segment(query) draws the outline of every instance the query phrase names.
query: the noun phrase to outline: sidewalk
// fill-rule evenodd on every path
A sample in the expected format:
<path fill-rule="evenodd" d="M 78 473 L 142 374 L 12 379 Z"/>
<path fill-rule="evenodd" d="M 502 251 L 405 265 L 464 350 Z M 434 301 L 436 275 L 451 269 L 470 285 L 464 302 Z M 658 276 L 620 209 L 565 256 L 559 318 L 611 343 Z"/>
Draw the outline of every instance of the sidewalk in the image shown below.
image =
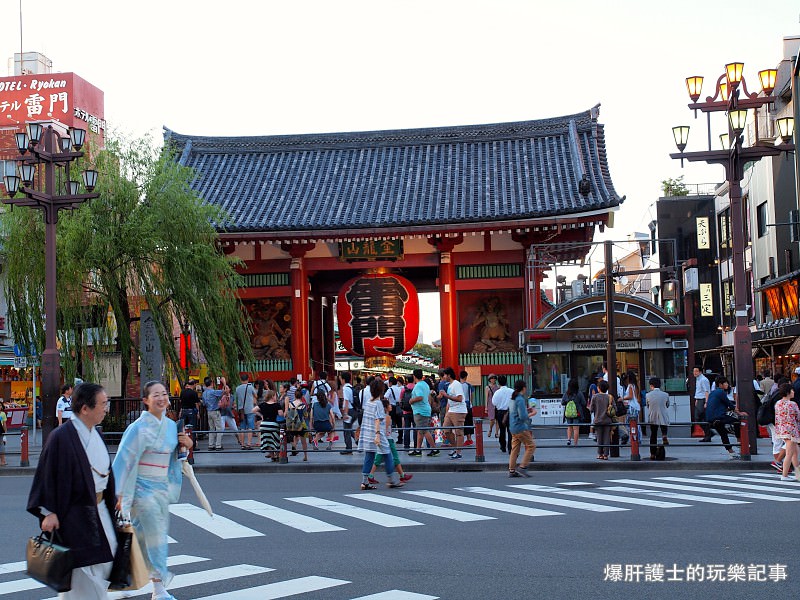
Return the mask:
<path fill-rule="evenodd" d="M 698 438 L 690 438 L 688 427 L 677 426 L 670 430 L 670 445 L 666 447 L 667 461 L 661 462 L 649 461 L 649 448 L 647 444 L 640 447 L 641 461 L 631 461 L 630 445 L 620 448 L 620 457 L 602 461 L 596 460 L 596 444 L 582 435 L 578 446 L 566 446 L 563 429 L 537 429 L 535 433 L 538 447 L 529 471 L 641 470 L 756 470 L 771 471 L 769 464 L 773 459 L 770 439 L 758 439 L 758 455 L 752 455 L 750 461 L 730 460 L 717 435 L 711 444 L 698 442 Z M 194 454 L 194 470 L 199 473 L 317 473 L 360 472 L 364 454 L 341 455 L 339 451 L 345 448 L 341 440 L 335 443 L 332 450 L 309 451 L 309 461 L 304 463 L 302 451 L 296 456 L 288 456 L 288 464 L 272 463 L 257 450 L 245 451 L 231 448 L 239 445 L 227 434 L 225 439 L 228 450 L 221 452 L 207 452 L 207 440 L 198 441 L 199 451 Z M 475 446 L 463 448 L 461 460 L 450 460 L 445 445 L 438 457 L 411 457 L 401 450 L 400 457 L 405 469 L 410 472 L 504 471 L 508 469 L 508 454 L 501 454 L 497 438 L 489 438 L 484 435 L 484 450 L 485 462 L 476 462 Z M 31 475 L 35 470 L 41 448 L 38 435 L 37 443 L 29 446 L 29 467 L 20 467 L 19 435 L 8 435 L 6 450 L 8 467 L 0 467 L 0 475 Z M 110 446 L 110 451 L 114 453 L 116 446 Z"/>

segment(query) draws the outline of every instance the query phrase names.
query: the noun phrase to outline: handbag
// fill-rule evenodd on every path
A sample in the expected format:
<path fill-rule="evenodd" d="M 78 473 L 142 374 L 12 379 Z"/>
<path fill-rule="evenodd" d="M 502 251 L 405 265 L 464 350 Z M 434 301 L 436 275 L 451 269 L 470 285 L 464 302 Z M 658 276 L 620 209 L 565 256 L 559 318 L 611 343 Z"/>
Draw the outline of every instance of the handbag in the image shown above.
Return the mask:
<path fill-rule="evenodd" d="M 133 527 L 129 519 L 118 513 L 116 523 L 117 540 L 118 544 L 109 578 L 109 589 L 116 590 L 137 590 L 147 585 L 150 579 L 150 571 L 146 564 Z"/>
<path fill-rule="evenodd" d="M 608 401 L 607 409 L 606 410 L 606 414 L 612 419 L 616 418 L 617 414 L 615 402 L 613 398 L 609 394 L 605 394 Z"/>
<path fill-rule="evenodd" d="M 61 545 L 57 530 L 54 530 L 48 539 L 46 532 L 42 532 L 37 536 L 32 537 L 28 540 L 26 549 L 27 575 L 57 592 L 67 592 L 71 590 L 71 579 L 73 567 L 73 558 L 70 549 Z"/>

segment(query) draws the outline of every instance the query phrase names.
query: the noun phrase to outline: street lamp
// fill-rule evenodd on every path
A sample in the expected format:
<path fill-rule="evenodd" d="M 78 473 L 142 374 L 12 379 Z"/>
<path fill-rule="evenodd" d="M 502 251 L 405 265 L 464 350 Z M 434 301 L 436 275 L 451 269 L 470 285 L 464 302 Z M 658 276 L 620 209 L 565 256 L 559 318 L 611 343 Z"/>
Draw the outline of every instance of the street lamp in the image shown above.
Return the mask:
<path fill-rule="evenodd" d="M 1 200 L 5 204 L 35 208 L 43 211 L 45 223 L 45 349 L 41 356 L 43 433 L 43 443 L 55 425 L 55 407 L 61 381 L 60 356 L 57 346 L 56 228 L 59 211 L 78 208 L 85 200 L 96 198 L 100 195 L 92 192 L 97 182 L 97 171 L 87 168 L 82 174 L 84 193 L 80 193 L 80 182 L 70 179 L 70 164 L 85 155 L 80 150 L 84 144 L 86 131 L 78 128 L 70 128 L 67 135 L 63 135 L 51 125 L 33 122 L 27 124 L 25 132 L 15 133 L 15 139 L 20 156 L 14 161 L 7 161 L 3 180 L 9 198 Z M 16 172 L 9 168 L 15 161 L 18 167 Z M 22 191 L 22 197 L 15 197 Z"/>
<path fill-rule="evenodd" d="M 770 146 L 758 144 L 758 109 L 775 101 L 773 93 L 777 72 L 773 69 L 761 70 L 758 75 L 762 88 L 761 92 L 749 92 L 743 72 L 744 66 L 740 61 L 725 65 L 725 72 L 717 79 L 714 95 L 699 103 L 700 91 L 696 85 L 697 76 L 688 77 L 686 81 L 691 101 L 688 106 L 696 114 L 698 110 L 707 114 L 708 150 L 685 152 L 685 146 L 678 145 L 679 152 L 669 155 L 674 159 L 720 164 L 724 167 L 729 188 L 733 280 L 736 325 L 733 338 L 735 376 L 741 410 L 747 411 L 750 434 L 749 455 L 743 450 L 743 456 L 748 459 L 750 454 L 757 454 L 756 439 L 756 408 L 753 386 L 752 340 L 748 320 L 747 292 L 748 288 L 744 257 L 746 245 L 741 185 L 745 164 L 794 150 L 794 144 L 785 142 L 789 136 L 781 136 L 782 143 Z M 720 136 L 722 150 L 711 150 L 711 113 L 727 112 L 727 133 Z M 748 116 L 748 109 L 753 109 L 757 115 L 754 121 L 755 142 L 750 146 L 745 147 L 743 134 Z M 776 123 L 779 129 L 788 129 L 793 123 Z"/>

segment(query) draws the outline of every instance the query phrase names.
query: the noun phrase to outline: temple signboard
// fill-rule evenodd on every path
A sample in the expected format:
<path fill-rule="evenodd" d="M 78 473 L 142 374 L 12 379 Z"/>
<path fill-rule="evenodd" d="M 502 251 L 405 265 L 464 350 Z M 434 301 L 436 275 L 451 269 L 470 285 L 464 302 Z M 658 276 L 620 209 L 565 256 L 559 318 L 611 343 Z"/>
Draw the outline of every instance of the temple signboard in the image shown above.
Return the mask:
<path fill-rule="evenodd" d="M 341 261 L 384 260 L 395 260 L 402 259 L 404 255 L 403 248 L 403 241 L 400 239 L 367 239 L 362 240 L 343 242 L 339 242 L 339 256 Z"/>

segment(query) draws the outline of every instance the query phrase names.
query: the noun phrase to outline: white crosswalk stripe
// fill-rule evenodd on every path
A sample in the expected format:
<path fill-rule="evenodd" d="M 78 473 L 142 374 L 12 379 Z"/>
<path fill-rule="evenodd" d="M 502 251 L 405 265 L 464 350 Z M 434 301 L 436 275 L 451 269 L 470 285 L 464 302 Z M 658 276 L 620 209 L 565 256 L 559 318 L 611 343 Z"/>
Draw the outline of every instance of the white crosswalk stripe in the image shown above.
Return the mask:
<path fill-rule="evenodd" d="M 710 486 L 696 485 L 684 485 L 673 483 L 650 481 L 643 481 L 631 479 L 615 479 L 610 482 L 628 484 L 637 486 L 654 487 L 662 489 L 686 491 L 706 494 L 721 495 L 728 495 L 750 499 L 777 501 L 780 502 L 791 502 L 798 501 L 797 498 L 764 494 L 726 489 L 715 488 Z"/>
<path fill-rule="evenodd" d="M 518 485 L 511 485 L 510 487 L 535 491 L 555 493 L 560 494 L 593 499 L 602 500 L 635 505 L 669 509 L 675 508 L 687 507 L 691 505 L 656 500 L 642 499 L 578 490 L 562 490 L 548 486 L 542 486 L 530 484 L 522 484 Z"/>
<path fill-rule="evenodd" d="M 749 504 L 749 501 L 726 498 L 719 498 L 708 496 L 702 496 L 657 490 L 652 490 L 640 489 L 635 487 L 613 486 L 608 487 L 603 487 L 597 488 L 606 491 L 614 491 L 628 493 L 641 494 L 681 500 L 685 500 L 705 503 L 729 505 L 742 504 Z"/>
<path fill-rule="evenodd" d="M 414 491 L 405 491 L 404 493 L 461 504 L 466 504 L 473 507 L 480 507 L 503 512 L 507 512 L 519 515 L 536 517 L 543 516 L 552 516 L 563 515 L 563 513 L 498 502 L 466 497 L 450 494 L 424 490 Z"/>
<path fill-rule="evenodd" d="M 794 495 L 800 495 L 800 486 L 795 486 L 796 489 L 785 489 L 777 490 L 772 486 L 760 484 L 749 484 L 741 482 L 725 482 L 715 480 L 711 484 L 718 487 L 733 488 L 739 490 L 746 490 L 765 491 L 770 492 L 779 491 L 783 493 Z M 655 479 L 667 481 L 673 481 L 681 483 L 698 484 L 703 484 L 710 483 L 701 479 L 697 479 L 678 477 L 659 477 Z"/>
<path fill-rule="evenodd" d="M 631 510 L 626 508 L 598 504 L 588 503 L 560 498 L 553 498 L 531 494 L 525 494 L 503 490 L 495 490 L 490 488 L 480 487 L 465 487 L 456 489 L 467 492 L 519 500 L 530 502 L 535 502 L 597 512 L 609 512 L 626 511 Z"/>
<path fill-rule="evenodd" d="M 728 481 L 739 481 L 753 483 L 773 485 L 776 486 L 776 492 L 779 488 L 784 487 L 789 489 L 800 490 L 800 484 L 793 478 L 789 481 L 780 481 L 780 475 L 774 474 L 771 479 L 757 478 L 750 476 L 737 476 L 715 475 L 700 475 L 700 477 L 716 480 L 716 479 Z"/>
<path fill-rule="evenodd" d="M 484 520 L 493 520 L 495 517 L 481 515 L 437 506 L 413 501 L 392 496 L 385 496 L 367 493 L 369 494 L 348 494 L 347 496 L 357 499 L 414 511 L 433 516 L 461 522 L 470 522 Z"/>
<path fill-rule="evenodd" d="M 203 597 L 195 600 L 272 600 L 300 594 L 309 593 L 351 583 L 349 581 L 317 576 L 309 576 L 233 591 Z"/>
<path fill-rule="evenodd" d="M 171 513 L 176 516 L 186 520 L 195 525 L 222 539 L 233 539 L 264 536 L 264 534 L 239 524 L 225 517 L 218 515 L 211 516 L 201 507 L 186 503 L 182 504 L 174 504 L 169 507 Z"/>
<path fill-rule="evenodd" d="M 27 570 L 26 569 L 26 561 L 19 561 L 10 563 L 0 564 L 0 575 L 9 574 Z"/>
<path fill-rule="evenodd" d="M 309 533 L 314 533 L 334 531 L 344 531 L 345 528 L 330 524 L 309 516 L 277 507 L 254 500 L 238 500 L 236 501 L 224 501 L 224 503 L 229 505 L 277 522 L 292 528 Z"/>
<path fill-rule="evenodd" d="M 352 599 L 353 600 L 438 600 L 439 597 L 398 590 L 390 590 L 388 591 Z"/>
<path fill-rule="evenodd" d="M 401 517 L 384 513 L 312 496 L 313 497 L 299 497 L 285 498 L 288 500 L 335 513 L 341 515 L 365 521 L 388 528 L 414 526 L 424 525 L 422 523 Z"/>

